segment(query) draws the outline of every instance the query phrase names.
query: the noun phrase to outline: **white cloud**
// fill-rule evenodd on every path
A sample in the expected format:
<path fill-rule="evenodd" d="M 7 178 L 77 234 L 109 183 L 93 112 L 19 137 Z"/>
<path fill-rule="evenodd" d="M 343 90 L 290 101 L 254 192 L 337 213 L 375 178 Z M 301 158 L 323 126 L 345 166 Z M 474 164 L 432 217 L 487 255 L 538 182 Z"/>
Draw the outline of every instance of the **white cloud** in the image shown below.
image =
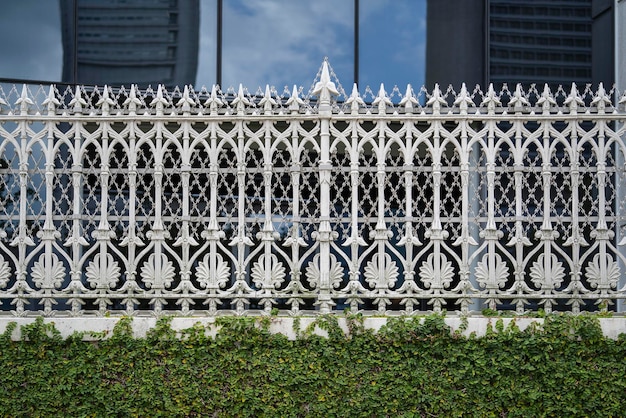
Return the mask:
<path fill-rule="evenodd" d="M 354 15 L 353 2 L 346 0 L 266 0 L 260 1 L 224 0 L 222 83 L 224 89 L 242 84 L 252 93 L 268 84 L 274 85 L 280 93 L 286 85 L 290 89 L 295 84 L 308 90 L 324 57 L 328 57 L 344 88 L 350 91 L 353 78 L 354 42 Z M 362 81 L 366 79 L 376 86 L 381 82 L 406 86 L 407 80 L 415 85 L 423 83 L 426 17 L 424 0 L 379 0 L 375 1 L 362 1 L 360 6 L 361 66 Z M 197 86 L 209 86 L 215 81 L 215 2 L 201 2 L 201 18 L 200 61 Z"/>
<path fill-rule="evenodd" d="M 246 10 L 236 6 L 238 2 L 224 1 L 224 35 L 222 77 L 225 87 L 241 82 L 253 92 L 258 87 L 266 84 L 275 85 L 280 92 L 285 85 L 298 84 L 308 88 L 324 57 L 328 56 L 336 71 L 343 73 L 352 71 L 353 23 L 353 11 L 351 2 L 338 2 L 334 0 L 299 1 L 267 0 L 258 2 L 246 2 Z"/>

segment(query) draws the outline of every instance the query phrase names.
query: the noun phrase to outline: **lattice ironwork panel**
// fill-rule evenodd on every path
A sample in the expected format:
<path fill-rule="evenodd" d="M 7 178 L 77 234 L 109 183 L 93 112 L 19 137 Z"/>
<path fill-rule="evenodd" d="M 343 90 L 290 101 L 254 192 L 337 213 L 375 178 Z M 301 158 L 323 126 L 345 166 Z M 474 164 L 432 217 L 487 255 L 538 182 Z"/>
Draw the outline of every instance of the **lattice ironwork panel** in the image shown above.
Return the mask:
<path fill-rule="evenodd" d="M 192 235 L 197 237 L 207 227 L 210 215 L 211 188 L 210 181 L 210 158 L 209 153 L 203 146 L 199 146 L 192 149 L 190 159 L 189 190 L 189 215 L 191 220 L 190 225 L 190 231 Z"/>
<path fill-rule="evenodd" d="M 111 174 L 108 186 L 108 218 L 110 225 L 118 240 L 128 235 L 129 225 L 130 197 L 131 183 L 129 173 L 129 156 L 122 144 L 117 144 L 113 149 L 109 161 L 109 169 Z"/>
<path fill-rule="evenodd" d="M 273 228 L 278 233 L 281 240 L 283 240 L 290 235 L 294 220 L 293 215 L 293 199 L 294 195 L 293 184 L 293 180 L 290 168 L 293 164 L 289 152 L 285 149 L 280 149 L 275 152 L 272 161 L 271 198 L 272 220 Z"/>
<path fill-rule="evenodd" d="M 319 153 L 309 147 L 303 148 L 301 159 L 301 173 L 299 194 L 302 232 L 305 242 L 313 242 L 312 234 L 315 232 L 319 222 L 320 212 L 319 195 L 320 197 L 319 170 Z M 335 183 L 331 181 L 331 197 L 333 194 L 333 188 Z M 334 204 L 330 209 L 332 217 Z M 340 167 L 340 166 L 333 163 L 333 167 Z M 336 199 L 331 199 L 334 203 Z"/>
<path fill-rule="evenodd" d="M 460 159 L 457 149 L 450 143 L 446 148 L 442 155 L 441 160 L 442 173 L 441 182 L 442 187 L 441 192 L 441 213 L 443 228 L 450 233 L 450 237 L 451 241 L 455 241 L 461 234 L 462 196 L 462 183 L 460 171 Z"/>
<path fill-rule="evenodd" d="M 19 166 L 19 157 L 14 147 L 8 144 L 0 158 L 0 227 L 7 235 L 5 239 L 9 242 L 16 238 L 18 232 L 20 204 L 20 177 L 17 169 Z"/>
<path fill-rule="evenodd" d="M 155 157 L 153 148 L 146 144 L 142 144 L 137 151 L 137 175 L 136 198 L 136 224 L 135 228 L 138 237 L 142 239 L 146 238 L 146 234 L 150 229 L 150 223 L 153 222 L 155 213 L 155 181 L 154 177 Z"/>
<path fill-rule="evenodd" d="M 37 146 L 33 150 L 28 157 L 27 161 L 28 167 L 28 177 L 26 189 L 27 198 L 26 203 L 27 230 L 31 236 L 36 237 L 37 233 L 43 226 L 45 219 L 46 186 L 45 171 L 46 158 L 44 150 Z"/>
<path fill-rule="evenodd" d="M 219 167 L 217 185 L 217 215 L 220 220 L 221 225 L 228 238 L 235 235 L 237 235 L 239 226 L 237 219 L 239 212 L 239 200 L 237 168 L 238 164 L 237 156 L 234 149 L 223 147 L 218 154 L 217 163 Z"/>
<path fill-rule="evenodd" d="M 425 145 L 420 145 L 416 153 L 413 158 L 413 188 L 412 192 L 413 202 L 413 212 L 414 222 L 416 226 L 421 232 L 422 237 L 425 229 L 429 227 L 433 218 L 433 184 L 432 169 L 433 163 L 432 156 Z"/>
<path fill-rule="evenodd" d="M 181 237 L 181 222 L 183 214 L 183 186 L 181 174 L 181 165 L 182 157 L 180 151 L 174 147 L 168 147 L 163 154 L 163 166 L 162 189 L 161 202 L 162 200 L 162 216 L 167 228 L 170 233 L 170 239 L 175 240 Z"/>

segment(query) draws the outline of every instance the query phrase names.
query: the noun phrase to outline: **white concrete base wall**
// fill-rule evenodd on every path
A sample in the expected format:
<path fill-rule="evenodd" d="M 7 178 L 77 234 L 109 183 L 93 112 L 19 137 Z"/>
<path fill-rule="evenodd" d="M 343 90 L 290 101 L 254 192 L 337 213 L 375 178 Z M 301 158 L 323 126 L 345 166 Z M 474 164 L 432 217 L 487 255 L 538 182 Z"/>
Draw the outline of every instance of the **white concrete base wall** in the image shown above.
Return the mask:
<path fill-rule="evenodd" d="M 75 333 L 84 333 L 83 339 L 87 341 L 100 339 L 100 336 L 92 335 L 104 333 L 106 339 L 111 334 L 120 317 L 112 317 L 82 318 L 45 318 L 43 323 L 52 323 L 64 339 Z M 472 333 L 482 337 L 490 326 L 494 330 L 496 322 L 501 318 L 506 328 L 513 320 L 522 331 L 532 323 L 542 324 L 544 319 L 523 317 L 515 318 L 506 318 L 477 316 L 467 318 L 467 325 L 462 334 L 468 336 Z M 190 328 L 198 323 L 207 329 L 207 335 L 215 336 L 218 331 L 214 317 L 172 317 L 171 326 L 173 330 L 179 331 Z M 599 318 L 600 325 L 605 336 L 616 340 L 621 333 L 626 334 L 626 317 Z M 294 317 L 271 317 L 270 331 L 274 333 L 280 333 L 293 340 L 297 337 L 294 328 Z M 148 331 L 156 326 L 157 319 L 153 317 L 133 317 L 132 326 L 135 338 L 144 338 Z M 21 326 L 35 322 L 35 317 L 22 318 L 10 317 L 0 317 L 0 333 L 4 333 L 9 323 L 14 322 L 18 324 L 11 338 L 18 341 L 21 337 Z M 387 317 L 364 317 L 364 328 L 377 330 L 386 323 Z M 456 316 L 444 317 L 447 324 L 454 332 L 462 327 L 464 319 Z M 300 329 L 304 330 L 314 322 L 317 317 L 311 316 L 299 317 Z M 343 330 L 348 333 L 347 322 L 345 318 L 339 316 L 338 321 Z M 326 336 L 325 331 L 316 328 L 314 334 Z"/>

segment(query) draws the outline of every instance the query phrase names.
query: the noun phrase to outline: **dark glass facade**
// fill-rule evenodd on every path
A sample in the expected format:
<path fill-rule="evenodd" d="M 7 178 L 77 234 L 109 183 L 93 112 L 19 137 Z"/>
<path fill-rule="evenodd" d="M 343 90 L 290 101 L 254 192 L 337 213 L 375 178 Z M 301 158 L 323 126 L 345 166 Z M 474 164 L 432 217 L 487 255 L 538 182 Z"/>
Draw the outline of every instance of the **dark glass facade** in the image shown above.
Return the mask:
<path fill-rule="evenodd" d="M 526 88 L 533 84 L 548 83 L 551 87 L 568 86 L 573 82 L 583 86 L 588 83 L 595 85 L 602 81 L 608 87 L 614 83 L 614 49 L 613 8 L 611 3 L 604 0 L 530 0 L 526 1 L 506 0 L 428 0 L 428 12 L 426 78 L 427 85 L 438 83 L 445 85 L 451 84 L 457 88 L 464 81 L 470 86 L 477 84 L 485 86 L 492 82 L 499 88 L 505 83 L 512 87 L 521 82 Z"/>
<path fill-rule="evenodd" d="M 115 86 L 137 84 L 141 87 L 163 84 L 167 87 L 192 83 L 196 77 L 198 58 L 199 20 L 199 0 L 61 0 L 61 23 L 64 55 L 62 81 L 73 84 L 111 85 Z"/>
<path fill-rule="evenodd" d="M 499 85 L 512 82 L 527 84 L 548 82 L 553 85 L 567 85 L 573 82 L 583 84 L 592 82 L 592 31 L 591 0 L 571 0 L 567 1 L 539 0 L 522 2 L 507 0 L 490 0 L 488 10 L 489 29 L 488 64 L 487 80 Z"/>

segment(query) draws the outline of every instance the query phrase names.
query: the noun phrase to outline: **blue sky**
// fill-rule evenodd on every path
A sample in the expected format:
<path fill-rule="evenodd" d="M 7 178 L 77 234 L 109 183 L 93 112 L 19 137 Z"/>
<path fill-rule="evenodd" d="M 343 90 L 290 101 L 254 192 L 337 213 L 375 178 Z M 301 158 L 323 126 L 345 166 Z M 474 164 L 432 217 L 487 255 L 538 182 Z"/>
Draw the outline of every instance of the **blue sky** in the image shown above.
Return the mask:
<path fill-rule="evenodd" d="M 224 0 L 223 86 L 234 86 L 241 82 L 250 89 L 267 84 L 273 85 L 278 89 L 295 84 L 308 88 L 324 58 L 328 57 L 343 86 L 349 92 L 353 84 L 354 38 L 354 0 L 266 0 L 260 1 Z M 360 0 L 360 56 L 359 77 L 361 90 L 370 85 L 376 92 L 381 81 L 390 89 L 396 84 L 404 90 L 408 82 L 417 87 L 424 84 L 426 23 L 426 0 Z M 197 85 L 212 83 L 215 74 L 214 63 L 202 57 L 214 54 L 214 31 L 202 31 Z M 201 25 L 206 28 L 215 20 L 212 0 L 201 2 Z"/>
<path fill-rule="evenodd" d="M 286 85 L 290 90 L 294 84 L 308 90 L 324 57 L 328 57 L 343 86 L 348 92 L 352 89 L 354 52 L 353 18 L 354 0 L 223 0 L 223 62 L 222 73 L 223 87 L 236 86 L 241 82 L 252 92 L 268 83 L 281 92 Z M 424 83 L 425 64 L 426 0 L 360 0 L 360 90 L 364 91 L 367 84 L 376 92 L 382 81 L 389 91 L 397 84 L 402 92 L 410 82 L 416 89 Z M 61 78 L 62 54 L 59 5 L 57 1 L 22 0 L 13 2 L 3 2 L 0 17 L 0 39 L 12 40 L 1 45 L 0 77 L 56 81 Z M 215 0 L 200 0 L 201 23 L 199 63 L 195 87 L 210 86 L 215 82 Z"/>

